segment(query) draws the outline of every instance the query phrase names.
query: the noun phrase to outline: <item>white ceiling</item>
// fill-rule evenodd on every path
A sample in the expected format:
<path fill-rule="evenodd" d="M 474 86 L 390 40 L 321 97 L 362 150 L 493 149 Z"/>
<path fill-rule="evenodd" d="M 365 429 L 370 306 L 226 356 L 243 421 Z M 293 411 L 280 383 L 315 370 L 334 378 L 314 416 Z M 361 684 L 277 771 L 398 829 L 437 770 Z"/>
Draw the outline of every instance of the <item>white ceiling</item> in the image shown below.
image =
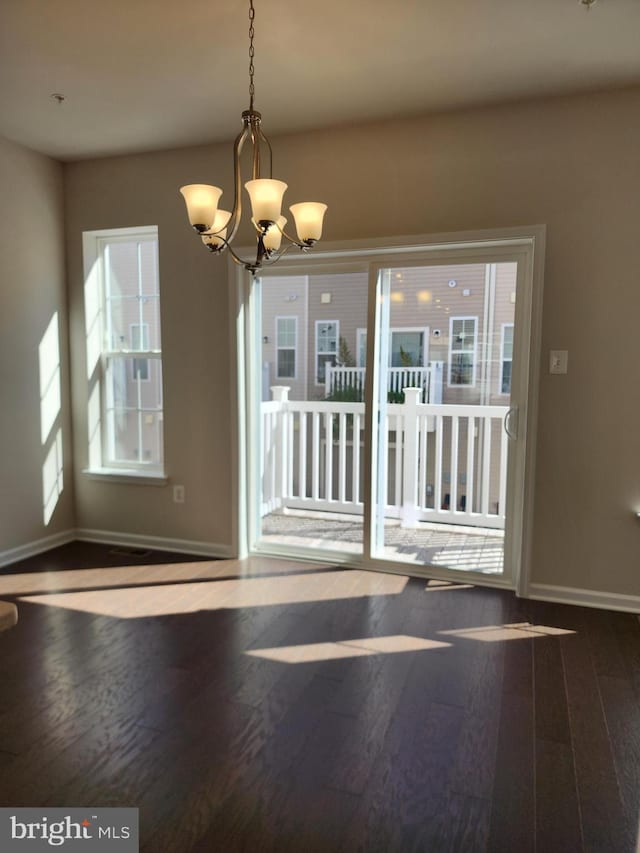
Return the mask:
<path fill-rule="evenodd" d="M 256 108 L 261 111 L 267 134 L 330 126 L 545 95 L 610 88 L 640 83 L 640 0 L 601 0 L 589 11 L 576 0 L 264 0 L 256 0 Z M 248 107 L 248 0 L 0 0 L 0 134 L 62 160 L 174 147 L 232 138 L 241 127 L 240 113 Z M 66 95 L 60 106 L 49 96 L 54 92 Z"/>

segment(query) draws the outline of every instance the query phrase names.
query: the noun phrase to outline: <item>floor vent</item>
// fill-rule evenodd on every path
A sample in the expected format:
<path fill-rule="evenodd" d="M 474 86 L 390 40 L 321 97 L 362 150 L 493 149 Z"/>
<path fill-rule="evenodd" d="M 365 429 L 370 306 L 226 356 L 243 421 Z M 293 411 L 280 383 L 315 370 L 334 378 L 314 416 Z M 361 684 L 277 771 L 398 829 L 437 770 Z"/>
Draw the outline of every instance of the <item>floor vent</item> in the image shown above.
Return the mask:
<path fill-rule="evenodd" d="M 146 549 L 124 546 L 118 546 L 110 549 L 109 553 L 113 555 L 130 557 L 143 558 L 148 557 L 151 553 L 150 549 Z"/>

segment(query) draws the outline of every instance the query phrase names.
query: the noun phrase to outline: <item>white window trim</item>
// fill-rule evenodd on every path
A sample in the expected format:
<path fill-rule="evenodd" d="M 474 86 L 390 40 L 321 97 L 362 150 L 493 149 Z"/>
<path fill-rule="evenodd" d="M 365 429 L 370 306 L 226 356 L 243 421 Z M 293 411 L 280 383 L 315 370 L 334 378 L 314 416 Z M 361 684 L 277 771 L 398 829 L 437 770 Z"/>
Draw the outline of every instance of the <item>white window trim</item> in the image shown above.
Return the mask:
<path fill-rule="evenodd" d="M 313 378 L 315 386 L 320 388 L 325 386 L 325 382 L 318 382 L 318 359 L 320 355 L 334 355 L 337 361 L 339 353 L 340 341 L 340 321 L 336 319 L 315 320 L 314 337 L 314 341 L 315 353 Z M 327 324 L 334 324 L 336 328 L 336 349 L 334 352 L 318 349 L 318 326 Z"/>
<path fill-rule="evenodd" d="M 417 367 L 427 367 L 429 363 L 430 326 L 422 326 L 420 327 L 391 327 L 390 332 L 391 336 L 395 332 L 418 332 L 423 334 L 423 363 L 419 365 L 414 365 Z M 364 352 L 366 357 L 366 329 L 361 327 L 356 329 L 356 347 L 357 351 L 356 360 L 358 368 L 364 368 L 366 365 L 362 363 L 361 354 L 363 350 L 362 343 L 362 338 L 365 338 Z M 391 359 L 391 347 L 389 353 L 389 359 Z"/>
<path fill-rule="evenodd" d="M 298 327 L 298 317 L 295 315 L 277 315 L 275 318 L 275 347 L 276 351 L 275 368 L 276 379 L 289 379 L 295 381 L 298 379 L 298 367 L 299 363 L 298 356 L 298 346 L 299 342 Z M 279 341 L 279 320 L 294 320 L 295 342 L 293 347 L 289 346 L 280 346 Z M 292 376 L 279 376 L 279 365 L 278 354 L 280 350 L 291 350 L 292 348 L 294 352 L 294 372 Z"/>
<path fill-rule="evenodd" d="M 471 315 L 450 316 L 449 322 L 448 362 L 447 369 L 447 387 L 454 389 L 476 388 L 477 368 L 478 332 L 478 317 Z M 472 378 L 472 382 L 468 384 L 451 383 L 452 369 L 452 355 L 461 352 L 470 353 L 470 350 L 455 350 L 452 348 L 453 338 L 453 322 L 460 321 L 474 321 L 474 347 L 472 353 L 473 357 Z"/>
<path fill-rule="evenodd" d="M 428 357 L 429 341 L 430 327 L 426 326 L 422 326 L 418 327 L 390 327 L 390 344 L 392 344 L 393 334 L 396 333 L 421 333 L 423 336 L 422 359 L 422 364 L 414 365 L 412 367 L 423 367 L 428 366 L 429 355 Z M 389 346 L 389 360 L 391 360 L 392 354 L 392 345 Z"/>
<path fill-rule="evenodd" d="M 141 358 L 162 360 L 162 353 L 160 349 L 137 351 L 125 349 L 114 351 L 106 349 L 105 321 L 104 310 L 106 302 L 104 268 L 101 262 L 105 243 L 128 242 L 135 238 L 142 242 L 158 242 L 158 226 L 141 226 L 129 228 L 109 229 L 83 232 L 83 247 L 85 294 L 85 328 L 86 324 L 86 295 L 88 287 L 93 284 L 95 292 L 93 297 L 99 300 L 99 312 L 101 351 L 94 365 L 88 365 L 89 398 L 93 381 L 97 381 L 101 385 L 99 438 L 101 465 L 90 465 L 82 471 L 89 478 L 114 482 L 163 485 L 167 482 L 163 449 L 163 461 L 161 465 L 144 461 L 134 462 L 129 460 L 121 462 L 108 458 L 108 427 L 105 421 L 107 407 L 106 368 L 108 360 Z M 164 408 L 148 411 L 164 420 Z M 98 376 L 93 375 L 98 371 Z"/>
<path fill-rule="evenodd" d="M 504 355 L 505 333 L 506 328 L 514 329 L 514 323 L 502 323 L 501 326 L 500 351 L 500 367 L 498 379 L 498 387 L 497 391 L 498 395 L 505 397 L 509 397 L 511 392 L 502 392 L 505 359 Z M 511 358 L 507 359 L 511 364 L 513 361 L 513 339 L 512 342 L 512 353 Z"/>

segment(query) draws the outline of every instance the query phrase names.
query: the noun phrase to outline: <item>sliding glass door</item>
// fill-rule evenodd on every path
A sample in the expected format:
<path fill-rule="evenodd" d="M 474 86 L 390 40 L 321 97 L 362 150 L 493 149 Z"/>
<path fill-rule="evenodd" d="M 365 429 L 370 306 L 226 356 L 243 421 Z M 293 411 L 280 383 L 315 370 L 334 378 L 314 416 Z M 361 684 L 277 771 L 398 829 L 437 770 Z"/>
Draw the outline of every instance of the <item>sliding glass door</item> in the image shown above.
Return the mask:
<path fill-rule="evenodd" d="M 511 407 L 511 377 L 518 271 L 516 261 L 402 265 L 379 269 L 375 358 L 374 406 L 379 412 L 374 438 L 376 451 L 372 461 L 376 473 L 372 554 L 375 558 L 502 576 L 504 569 L 504 542 L 507 508 L 507 476 L 511 441 L 507 430 L 515 414 Z M 394 349 L 394 331 L 411 325 L 422 329 L 424 344 L 419 351 L 401 343 Z"/>
<path fill-rule="evenodd" d="M 387 257 L 383 252 L 366 252 L 348 267 L 337 252 L 301 267 L 283 265 L 252 283 L 249 399 L 252 478 L 249 543 L 251 551 L 328 558 L 376 568 L 412 568 L 447 577 L 470 572 L 492 582 L 512 582 L 518 566 L 524 494 L 524 459 L 530 319 L 532 247 L 525 242 L 399 250 Z"/>

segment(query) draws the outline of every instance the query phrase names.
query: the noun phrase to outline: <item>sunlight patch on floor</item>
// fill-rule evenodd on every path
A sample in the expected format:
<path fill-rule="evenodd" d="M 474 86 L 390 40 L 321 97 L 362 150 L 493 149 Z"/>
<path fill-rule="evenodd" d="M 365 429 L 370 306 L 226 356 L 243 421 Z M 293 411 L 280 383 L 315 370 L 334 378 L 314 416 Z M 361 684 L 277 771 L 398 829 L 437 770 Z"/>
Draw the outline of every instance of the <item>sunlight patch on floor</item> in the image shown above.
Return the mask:
<path fill-rule="evenodd" d="M 508 640 L 547 636 L 556 636 L 576 633 L 575 631 L 551 626 L 543 626 L 524 622 L 518 623 L 439 631 L 440 635 L 454 636 L 466 639 L 471 639 L 483 642 L 494 642 Z"/>
<path fill-rule="evenodd" d="M 245 560 L 212 560 L 144 565 L 130 565 L 113 567 L 16 574 L 0 574 L 0 595 L 19 595 L 70 590 L 89 590 L 130 585 L 144 586 L 157 583 L 240 578 L 292 573 L 298 574 L 311 573 L 323 568 L 326 564 L 297 562 L 265 558 L 249 558 Z"/>
<path fill-rule="evenodd" d="M 336 659 L 384 654 L 393 654 L 449 647 L 449 643 L 402 635 L 375 637 L 336 642 L 330 642 L 250 650 L 245 653 L 252 656 L 289 664 L 316 662 Z"/>
<path fill-rule="evenodd" d="M 168 583 L 161 586 L 139 586 L 135 588 L 107 589 L 21 597 L 20 601 L 64 608 L 118 618 L 137 618 L 192 613 L 205 610 L 232 609 L 320 602 L 368 596 L 397 595 L 403 591 L 408 581 L 405 576 L 350 570 L 284 575 L 175 584 Z"/>

